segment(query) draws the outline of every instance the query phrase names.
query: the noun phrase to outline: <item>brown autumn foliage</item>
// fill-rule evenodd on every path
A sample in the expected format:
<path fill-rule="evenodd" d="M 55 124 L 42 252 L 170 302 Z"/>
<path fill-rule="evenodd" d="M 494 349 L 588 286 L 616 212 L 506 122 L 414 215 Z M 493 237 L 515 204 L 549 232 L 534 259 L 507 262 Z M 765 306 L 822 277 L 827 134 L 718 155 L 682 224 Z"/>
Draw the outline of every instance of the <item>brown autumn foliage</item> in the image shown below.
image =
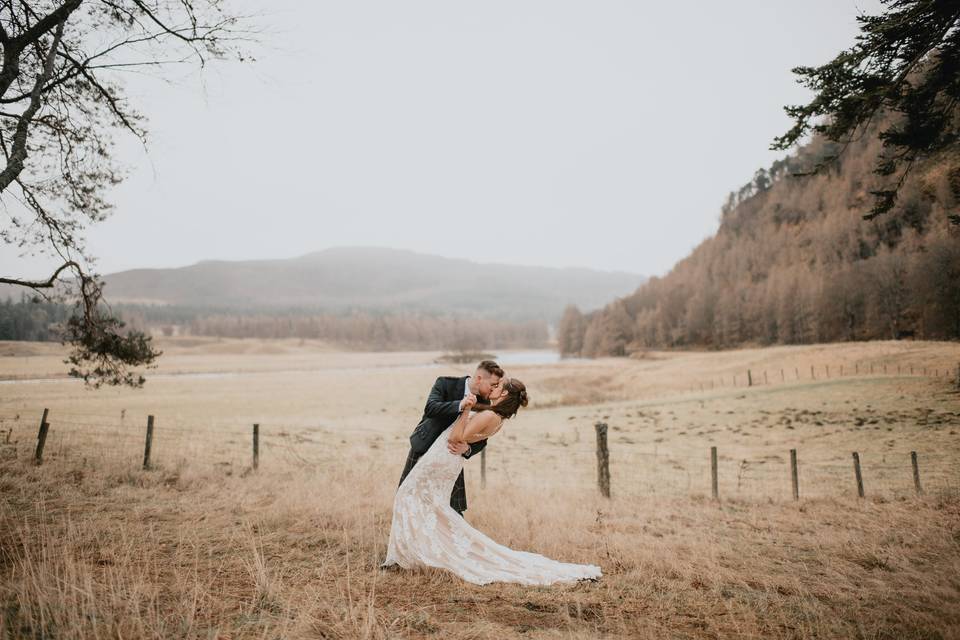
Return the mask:
<path fill-rule="evenodd" d="M 749 344 L 784 344 L 901 338 L 960 339 L 960 230 L 947 219 L 960 208 L 960 147 L 916 166 L 904 184 L 897 206 L 888 214 L 866 222 L 862 217 L 871 203 L 870 191 L 882 185 L 871 169 L 881 145 L 875 134 L 879 124 L 849 146 L 829 173 L 794 176 L 837 148 L 817 138 L 793 155 L 757 172 L 752 181 L 727 198 L 716 235 L 704 241 L 665 276 L 652 278 L 632 294 L 586 316 L 569 308 L 557 332 L 561 353 L 589 356 L 620 355 L 646 348 L 726 348 Z"/>

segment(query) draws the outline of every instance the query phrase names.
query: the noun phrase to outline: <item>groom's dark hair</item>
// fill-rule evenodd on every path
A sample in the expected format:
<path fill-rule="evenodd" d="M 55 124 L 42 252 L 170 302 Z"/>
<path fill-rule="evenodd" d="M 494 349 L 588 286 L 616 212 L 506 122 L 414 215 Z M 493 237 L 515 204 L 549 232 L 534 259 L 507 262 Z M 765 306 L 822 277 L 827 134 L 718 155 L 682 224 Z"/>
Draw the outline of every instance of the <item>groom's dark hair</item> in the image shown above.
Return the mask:
<path fill-rule="evenodd" d="M 495 361 L 489 360 L 485 360 L 478 363 L 477 370 L 482 369 L 488 372 L 489 374 L 494 375 L 500 378 L 504 377 L 504 371 Z"/>

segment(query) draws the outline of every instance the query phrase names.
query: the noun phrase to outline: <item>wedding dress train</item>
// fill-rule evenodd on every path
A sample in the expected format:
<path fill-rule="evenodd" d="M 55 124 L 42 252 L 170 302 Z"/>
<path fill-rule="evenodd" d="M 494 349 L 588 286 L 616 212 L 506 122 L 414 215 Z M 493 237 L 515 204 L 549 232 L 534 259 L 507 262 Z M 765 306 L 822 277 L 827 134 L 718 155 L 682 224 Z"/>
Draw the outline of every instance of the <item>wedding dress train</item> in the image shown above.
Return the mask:
<path fill-rule="evenodd" d="M 390 535 L 384 567 L 396 564 L 404 568 L 427 566 L 450 570 L 466 581 L 480 585 L 498 581 L 535 585 L 542 585 L 602 577 L 600 566 L 559 562 L 535 553 L 513 550 L 498 543 L 471 526 L 449 504 L 451 489 L 463 466 L 463 456 L 450 454 L 446 447 L 452 424 L 437 439 L 415 465 L 398 489 L 395 497 Z"/>

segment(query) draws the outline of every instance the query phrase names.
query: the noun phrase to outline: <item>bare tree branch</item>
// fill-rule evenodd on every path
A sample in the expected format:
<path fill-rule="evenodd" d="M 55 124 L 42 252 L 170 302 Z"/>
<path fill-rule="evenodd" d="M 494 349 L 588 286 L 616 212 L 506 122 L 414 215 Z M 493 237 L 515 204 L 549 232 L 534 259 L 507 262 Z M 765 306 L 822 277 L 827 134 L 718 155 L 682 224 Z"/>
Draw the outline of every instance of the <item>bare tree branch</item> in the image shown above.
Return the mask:
<path fill-rule="evenodd" d="M 12 278 L 0 277 L 0 284 L 14 285 L 26 287 L 33 289 L 51 288 L 55 286 L 58 277 L 61 272 L 68 268 L 72 268 L 82 272 L 82 267 L 75 262 L 69 261 L 58 267 L 48 280 L 44 281 L 35 281 Z"/>
<path fill-rule="evenodd" d="M 82 0 L 69 0 L 40 20 L 31 27 L 19 35 L 4 42 L 4 49 L 3 66 L 0 70 L 0 96 L 4 95 L 19 73 L 20 57 L 23 48 L 39 39 L 45 33 L 55 26 L 63 24 L 72 12 L 80 6 Z"/>
<path fill-rule="evenodd" d="M 223 58 L 239 40 L 238 19 L 224 13 L 218 0 L 0 0 L 0 104 L 7 105 L 0 113 L 0 209 L 9 215 L 10 224 L 0 226 L 0 242 L 59 257 L 61 266 L 47 280 L 0 276 L 0 284 L 23 287 L 47 298 L 48 293 L 76 300 L 76 311 L 65 327 L 64 340 L 73 346 L 70 373 L 95 387 L 101 384 L 141 385 L 144 378 L 129 371 L 129 367 L 149 366 L 160 353 L 151 348 L 149 335 L 126 329 L 103 298 L 102 283 L 85 265 L 93 260 L 85 250 L 83 232 L 88 225 L 105 219 L 113 211 L 107 192 L 123 178 L 113 152 L 114 134 L 122 129 L 145 141 L 144 118 L 129 104 L 121 83 L 114 81 L 118 74 L 192 61 L 202 69 L 209 58 Z M 68 271 L 75 277 L 60 279 Z"/>
<path fill-rule="evenodd" d="M 0 192 L 4 191 L 23 169 L 23 165 L 27 155 L 27 138 L 30 122 L 40 105 L 41 90 L 46 80 L 53 72 L 53 66 L 56 56 L 56 51 L 60 44 L 66 18 L 65 16 L 57 25 L 54 37 L 47 56 L 42 72 L 37 78 L 28 108 L 24 111 L 17 125 L 8 162 L 6 166 L 0 174 Z"/>

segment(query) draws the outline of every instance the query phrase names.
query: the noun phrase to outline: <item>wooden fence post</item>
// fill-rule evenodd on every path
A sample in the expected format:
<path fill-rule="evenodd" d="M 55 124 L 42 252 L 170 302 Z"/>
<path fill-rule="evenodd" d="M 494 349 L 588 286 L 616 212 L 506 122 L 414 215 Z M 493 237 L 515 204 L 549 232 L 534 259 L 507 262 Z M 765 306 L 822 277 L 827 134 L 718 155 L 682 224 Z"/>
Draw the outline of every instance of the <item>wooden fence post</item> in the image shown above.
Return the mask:
<path fill-rule="evenodd" d="M 785 380 L 784 370 L 781 367 L 781 381 L 784 382 Z"/>
<path fill-rule="evenodd" d="M 259 424 L 255 423 L 253 426 L 253 469 L 256 470 L 258 469 L 259 459 Z"/>
<path fill-rule="evenodd" d="M 486 488 L 486 447 L 481 450 L 480 458 L 481 468 L 481 488 Z"/>
<path fill-rule="evenodd" d="M 798 474 L 797 451 L 796 449 L 790 449 L 791 474 L 793 498 L 795 501 L 799 499 Z"/>
<path fill-rule="evenodd" d="M 49 427 L 47 420 L 49 409 L 44 407 L 38 434 L 38 439 L 35 451 L 35 464 L 42 464 L 42 455 L 45 442 Z"/>
<path fill-rule="evenodd" d="M 810 368 L 811 380 L 816 379 L 815 376 L 814 364 L 813 366 L 812 364 Z"/>
<path fill-rule="evenodd" d="M 753 384 L 752 377 L 752 373 L 749 368 L 747 372 L 748 378 L 748 387 L 752 386 Z"/>
<path fill-rule="evenodd" d="M 143 464 L 143 469 L 148 470 L 150 466 L 150 456 L 152 445 L 154 422 L 154 415 L 148 415 Z"/>
<path fill-rule="evenodd" d="M 828 380 L 830 376 L 829 373 L 829 364 L 825 365 L 825 370 L 826 378 L 828 378 Z"/>
<path fill-rule="evenodd" d="M 918 460 L 916 451 L 911 451 L 911 459 L 915 489 L 918 495 L 923 493 L 922 491 L 919 472 Z"/>
<path fill-rule="evenodd" d="M 597 444 L 598 482 L 601 493 L 604 497 L 610 498 L 609 452 L 607 445 L 607 433 L 608 425 L 598 421 L 595 425 Z"/>
<path fill-rule="evenodd" d="M 712 496 L 714 500 L 719 500 L 718 489 L 718 460 L 717 447 L 712 445 L 711 450 L 711 480 Z"/>
<path fill-rule="evenodd" d="M 764 385 L 769 384 L 768 381 L 767 371 L 765 369 L 764 371 Z"/>
<path fill-rule="evenodd" d="M 956 388 L 960 390 L 960 363 L 958 363 L 957 367 L 956 384 Z"/>
<path fill-rule="evenodd" d="M 854 466 L 858 495 L 861 499 L 865 497 L 859 456 L 858 452 L 853 452 L 852 454 Z"/>
<path fill-rule="evenodd" d="M 795 367 L 795 375 L 797 380 L 799 380 L 799 371 L 798 367 Z"/>

